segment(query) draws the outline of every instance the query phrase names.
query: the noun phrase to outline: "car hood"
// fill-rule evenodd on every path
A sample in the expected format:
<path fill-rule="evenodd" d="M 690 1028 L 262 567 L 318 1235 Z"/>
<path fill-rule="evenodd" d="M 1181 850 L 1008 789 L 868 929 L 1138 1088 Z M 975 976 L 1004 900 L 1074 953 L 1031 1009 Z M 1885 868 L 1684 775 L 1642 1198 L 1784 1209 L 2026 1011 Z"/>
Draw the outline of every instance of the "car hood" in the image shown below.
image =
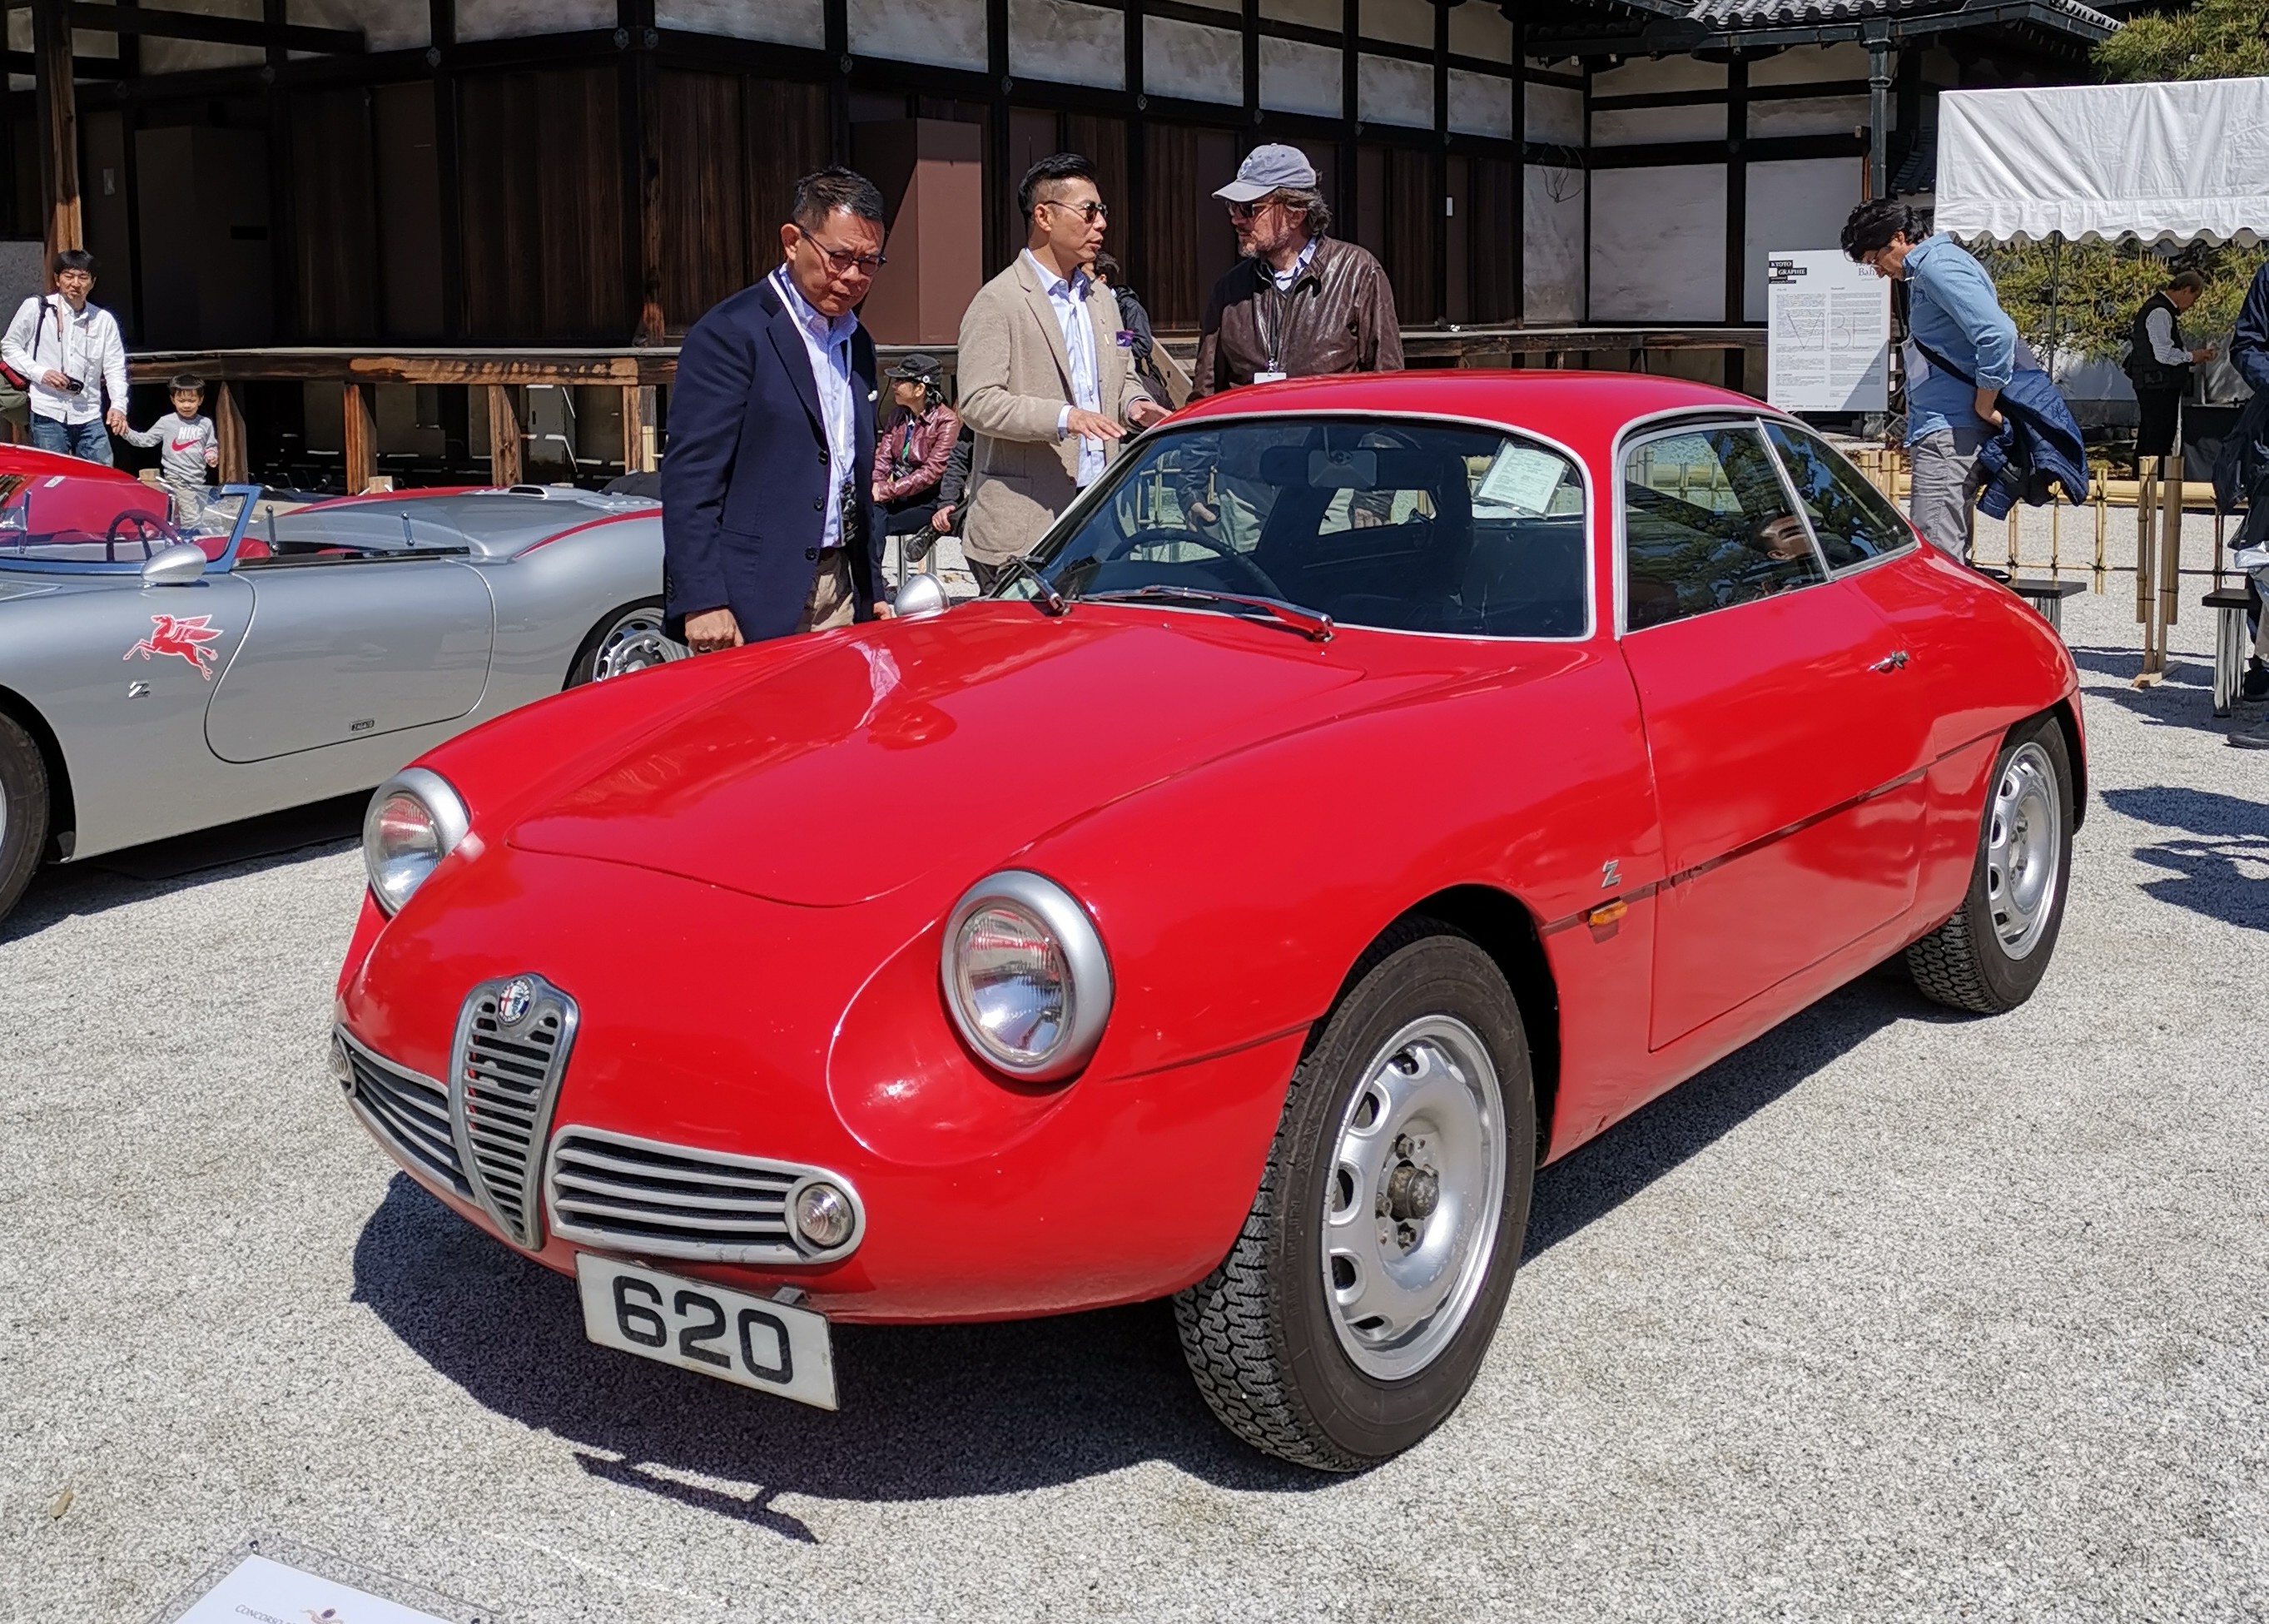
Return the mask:
<path fill-rule="evenodd" d="M 793 904 L 839 905 L 873 899 L 949 862 L 972 876 L 1068 820 L 1193 765 L 1349 708 L 1365 675 L 1344 640 L 1318 645 L 1283 630 L 1206 614 L 1135 612 L 1089 604 L 1053 619 L 1024 605 L 979 603 L 935 621 L 883 624 L 821 639 L 786 663 L 759 656 L 698 708 L 664 717 L 516 823 L 506 839 L 521 849 L 631 863 Z"/>

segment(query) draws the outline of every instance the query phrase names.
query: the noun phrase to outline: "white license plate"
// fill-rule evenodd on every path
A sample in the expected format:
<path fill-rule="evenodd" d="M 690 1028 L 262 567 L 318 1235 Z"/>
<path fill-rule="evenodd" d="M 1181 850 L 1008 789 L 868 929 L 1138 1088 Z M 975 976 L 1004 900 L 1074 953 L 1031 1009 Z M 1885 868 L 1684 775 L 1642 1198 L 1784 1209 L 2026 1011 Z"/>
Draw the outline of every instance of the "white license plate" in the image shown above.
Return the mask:
<path fill-rule="evenodd" d="M 577 1276 L 587 1336 L 595 1343 L 828 1410 L 838 1408 L 828 1321 L 817 1313 L 765 1298 L 582 1252 L 577 1257 Z"/>

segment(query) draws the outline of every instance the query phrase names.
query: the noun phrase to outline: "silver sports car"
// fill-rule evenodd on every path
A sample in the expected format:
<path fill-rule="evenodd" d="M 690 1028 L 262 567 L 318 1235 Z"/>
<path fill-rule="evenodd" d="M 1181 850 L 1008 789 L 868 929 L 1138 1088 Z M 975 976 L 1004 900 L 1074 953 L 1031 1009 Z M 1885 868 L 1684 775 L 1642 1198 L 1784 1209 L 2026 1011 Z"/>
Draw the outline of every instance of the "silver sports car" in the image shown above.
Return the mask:
<path fill-rule="evenodd" d="M 538 487 L 344 498 L 283 511 L 255 487 L 226 487 L 192 526 L 175 526 L 165 496 L 108 469 L 11 471 L 27 453 L 0 461 L 0 917 L 6 916 L 41 860 L 69 860 L 372 786 L 442 740 L 536 698 L 682 656 L 662 631 L 661 506 L 650 500 Z"/>

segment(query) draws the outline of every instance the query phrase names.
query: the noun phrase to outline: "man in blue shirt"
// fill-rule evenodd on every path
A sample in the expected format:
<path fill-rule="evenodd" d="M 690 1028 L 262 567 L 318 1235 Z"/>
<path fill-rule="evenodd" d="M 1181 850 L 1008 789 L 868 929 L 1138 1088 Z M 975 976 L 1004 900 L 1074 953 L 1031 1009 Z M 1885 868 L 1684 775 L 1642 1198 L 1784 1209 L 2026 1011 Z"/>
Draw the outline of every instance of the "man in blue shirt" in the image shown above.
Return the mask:
<path fill-rule="evenodd" d="M 2019 344 L 2014 325 L 1999 306 L 1992 280 L 1977 261 L 1950 239 L 1925 236 L 1910 207 L 1881 199 L 1855 207 L 1842 231 L 1842 247 L 1850 258 L 1909 286 L 1909 342 L 1905 353 L 1911 484 L 1910 515 L 1921 535 L 1959 560 L 1969 554 L 1975 500 L 1982 481 L 1977 468 L 1980 447 L 2003 424 L 1997 398 L 2017 365 Z"/>

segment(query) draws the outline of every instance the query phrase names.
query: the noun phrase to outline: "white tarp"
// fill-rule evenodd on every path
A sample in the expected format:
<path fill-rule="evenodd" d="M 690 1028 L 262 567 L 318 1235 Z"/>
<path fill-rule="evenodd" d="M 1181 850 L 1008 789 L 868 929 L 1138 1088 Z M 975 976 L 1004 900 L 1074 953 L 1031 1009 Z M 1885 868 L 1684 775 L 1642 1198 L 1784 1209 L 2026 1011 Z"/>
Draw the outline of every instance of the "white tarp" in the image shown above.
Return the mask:
<path fill-rule="evenodd" d="M 2033 89 L 1949 91 L 1940 96 L 1934 228 L 1954 236 L 2040 240 L 2059 232 L 2068 241 L 2136 236 L 2142 239 L 2246 242 L 2269 235 L 2269 77 L 2254 78 Z"/>

